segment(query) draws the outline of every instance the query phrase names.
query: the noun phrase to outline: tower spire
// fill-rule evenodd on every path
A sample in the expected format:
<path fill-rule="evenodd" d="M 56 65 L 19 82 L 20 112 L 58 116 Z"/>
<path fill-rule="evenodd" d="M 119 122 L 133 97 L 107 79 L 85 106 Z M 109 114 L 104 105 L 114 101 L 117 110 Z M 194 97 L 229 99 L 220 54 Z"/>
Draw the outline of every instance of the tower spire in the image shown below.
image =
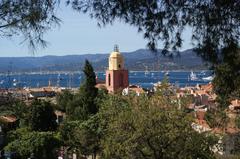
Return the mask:
<path fill-rule="evenodd" d="M 114 52 L 119 52 L 119 48 L 117 44 L 115 44 L 114 47 Z"/>

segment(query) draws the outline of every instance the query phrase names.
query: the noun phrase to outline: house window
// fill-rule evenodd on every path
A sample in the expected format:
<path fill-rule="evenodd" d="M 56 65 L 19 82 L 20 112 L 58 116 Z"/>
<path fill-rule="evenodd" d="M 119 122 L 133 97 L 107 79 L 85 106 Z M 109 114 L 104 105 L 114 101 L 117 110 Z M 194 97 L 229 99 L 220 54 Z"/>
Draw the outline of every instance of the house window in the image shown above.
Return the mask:
<path fill-rule="evenodd" d="M 108 84 L 110 87 L 111 83 L 111 77 L 109 73 L 108 75 Z"/>

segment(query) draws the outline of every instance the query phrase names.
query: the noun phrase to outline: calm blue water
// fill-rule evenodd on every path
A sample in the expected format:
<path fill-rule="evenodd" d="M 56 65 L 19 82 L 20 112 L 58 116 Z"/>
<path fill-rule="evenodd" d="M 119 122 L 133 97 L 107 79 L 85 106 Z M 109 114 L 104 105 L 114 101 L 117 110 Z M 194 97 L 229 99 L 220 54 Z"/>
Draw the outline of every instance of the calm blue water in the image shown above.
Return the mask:
<path fill-rule="evenodd" d="M 70 87 L 79 87 L 84 78 L 83 74 L 81 73 L 69 74 L 65 73 L 67 74 L 32 74 L 10 75 L 0 75 L 0 88 L 4 88 L 25 87 L 37 87 L 48 86 L 49 82 L 49 80 L 52 86 Z M 211 75 L 211 71 L 205 71 L 205 75 L 202 71 L 194 72 L 197 76 L 199 80 L 193 81 L 189 80 L 190 71 L 182 71 L 180 72 L 169 72 L 169 79 L 170 83 L 178 85 L 179 87 L 190 86 L 194 86 L 197 84 L 202 84 L 210 82 L 208 81 L 203 81 L 202 78 Z M 153 85 L 155 83 L 162 80 L 164 76 L 164 72 L 147 72 L 149 73 L 141 72 L 129 72 L 129 78 L 130 84 L 132 84 L 139 85 L 145 88 L 151 88 Z M 103 72 L 97 72 L 96 74 L 98 78 L 98 79 L 105 80 L 105 73 Z"/>

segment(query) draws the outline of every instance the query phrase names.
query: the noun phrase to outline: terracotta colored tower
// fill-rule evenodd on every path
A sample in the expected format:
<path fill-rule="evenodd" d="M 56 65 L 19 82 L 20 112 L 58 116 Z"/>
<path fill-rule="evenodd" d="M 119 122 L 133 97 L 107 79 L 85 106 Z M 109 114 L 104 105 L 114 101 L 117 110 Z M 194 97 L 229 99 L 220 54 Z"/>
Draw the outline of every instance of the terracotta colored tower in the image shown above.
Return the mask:
<path fill-rule="evenodd" d="M 110 93 L 115 93 L 122 90 L 123 89 L 127 87 L 128 87 L 129 83 L 128 76 L 128 70 L 124 69 L 124 59 L 119 50 L 117 45 L 115 45 L 114 50 L 110 55 L 109 58 L 109 67 L 107 71 L 106 69 L 106 87 Z"/>

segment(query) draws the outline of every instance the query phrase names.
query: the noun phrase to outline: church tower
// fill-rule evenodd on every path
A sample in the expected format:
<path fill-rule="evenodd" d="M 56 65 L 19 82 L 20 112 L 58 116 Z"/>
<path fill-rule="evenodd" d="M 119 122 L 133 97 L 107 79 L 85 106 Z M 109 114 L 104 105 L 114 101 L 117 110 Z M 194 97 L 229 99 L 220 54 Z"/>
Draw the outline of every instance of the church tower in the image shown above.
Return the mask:
<path fill-rule="evenodd" d="M 119 50 L 117 45 L 115 45 L 114 50 L 110 55 L 109 58 L 109 66 L 107 71 L 106 69 L 106 87 L 110 93 L 115 93 L 122 90 L 123 89 L 127 87 L 128 87 L 129 83 L 128 78 L 128 70 L 124 69 L 124 59 Z"/>

